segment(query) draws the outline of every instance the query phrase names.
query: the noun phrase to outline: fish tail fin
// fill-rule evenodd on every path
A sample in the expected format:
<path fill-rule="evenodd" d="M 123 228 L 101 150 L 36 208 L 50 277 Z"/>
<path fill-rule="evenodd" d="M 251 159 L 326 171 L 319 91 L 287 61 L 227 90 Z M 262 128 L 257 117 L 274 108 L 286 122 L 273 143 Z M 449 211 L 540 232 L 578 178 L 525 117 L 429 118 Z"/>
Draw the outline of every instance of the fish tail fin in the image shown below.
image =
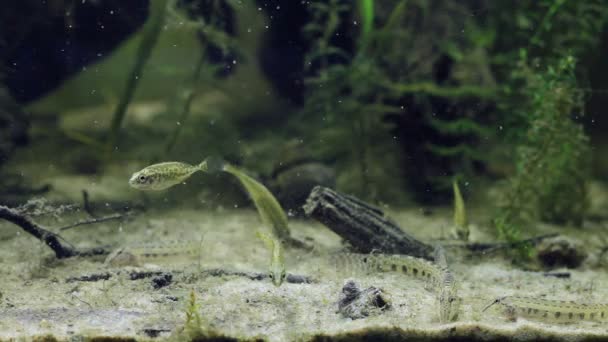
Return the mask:
<path fill-rule="evenodd" d="M 223 159 L 217 156 L 211 156 L 209 157 L 208 157 L 202 162 L 198 165 L 198 167 L 201 171 L 213 173 L 221 171 L 225 170 L 224 169 L 225 163 Z"/>

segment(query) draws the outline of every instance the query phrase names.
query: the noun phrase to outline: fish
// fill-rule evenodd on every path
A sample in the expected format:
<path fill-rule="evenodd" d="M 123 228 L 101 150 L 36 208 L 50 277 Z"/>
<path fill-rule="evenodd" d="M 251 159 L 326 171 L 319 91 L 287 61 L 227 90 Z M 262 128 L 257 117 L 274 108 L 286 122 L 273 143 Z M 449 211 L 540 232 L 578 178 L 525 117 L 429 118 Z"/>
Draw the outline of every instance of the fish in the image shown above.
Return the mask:
<path fill-rule="evenodd" d="M 224 163 L 221 169 L 237 178 L 246 190 L 249 196 L 257 209 L 263 224 L 272 228 L 274 236 L 283 241 L 289 243 L 294 242 L 290 235 L 287 216 L 279 203 L 269 190 L 263 185 L 242 171 L 230 164 Z"/>
<path fill-rule="evenodd" d="M 109 254 L 104 263 L 107 266 L 119 267 L 122 266 L 139 266 L 159 260 L 168 259 L 175 257 L 183 257 L 188 258 L 198 256 L 201 248 L 202 241 L 182 240 L 169 241 L 154 243 L 147 243 L 135 244 L 127 246 L 119 247 Z"/>
<path fill-rule="evenodd" d="M 446 266 L 436 264 L 424 259 L 403 255 L 366 254 L 352 253 L 338 253 L 330 257 L 332 264 L 336 266 L 336 271 L 354 271 L 367 273 L 380 272 L 395 272 L 405 274 L 424 281 L 427 289 L 435 292 L 439 303 L 438 310 L 439 319 L 441 323 L 446 323 L 454 321 L 458 318 L 461 301 L 458 295 L 458 287 L 454 276 Z"/>
<path fill-rule="evenodd" d="M 453 184 L 454 204 L 454 217 L 453 217 L 455 233 L 458 238 L 462 240 L 467 241 L 469 237 L 469 229 L 467 219 L 465 203 L 460 190 L 458 183 L 454 179 Z"/>
<path fill-rule="evenodd" d="M 286 213 L 273 195 L 265 186 L 234 166 L 224 161 L 218 157 L 212 156 L 207 158 L 198 165 L 192 165 L 180 162 L 167 162 L 151 165 L 133 174 L 129 181 L 131 187 L 141 190 L 164 190 L 178 184 L 182 183 L 197 171 L 212 173 L 223 171 L 230 174 L 239 180 L 253 202 L 261 218 L 263 224 L 272 228 L 273 235 L 285 243 L 295 247 L 304 247 L 304 243 L 291 237 Z"/>
<path fill-rule="evenodd" d="M 207 161 L 206 160 L 197 165 L 193 165 L 181 162 L 165 162 L 151 165 L 133 174 L 129 181 L 129 185 L 134 188 L 140 190 L 145 190 L 158 191 L 167 189 L 175 185 L 182 183 L 197 171 L 208 172 Z"/>
<path fill-rule="evenodd" d="M 554 300 L 541 298 L 518 296 L 505 296 L 497 298 L 493 301 L 481 311 L 484 312 L 493 305 L 497 304 L 502 305 L 505 309 L 505 313 L 510 320 L 515 320 L 520 317 L 546 322 L 563 323 L 572 323 L 582 321 L 591 321 L 608 322 L 608 304 L 586 304 L 569 301 Z"/>
<path fill-rule="evenodd" d="M 271 252 L 271 259 L 269 271 L 269 276 L 276 287 L 280 286 L 284 281 L 286 277 L 285 261 L 284 260 L 283 249 L 281 241 L 267 233 L 265 233 L 258 231 L 257 234 L 258 238 L 260 238 Z"/>

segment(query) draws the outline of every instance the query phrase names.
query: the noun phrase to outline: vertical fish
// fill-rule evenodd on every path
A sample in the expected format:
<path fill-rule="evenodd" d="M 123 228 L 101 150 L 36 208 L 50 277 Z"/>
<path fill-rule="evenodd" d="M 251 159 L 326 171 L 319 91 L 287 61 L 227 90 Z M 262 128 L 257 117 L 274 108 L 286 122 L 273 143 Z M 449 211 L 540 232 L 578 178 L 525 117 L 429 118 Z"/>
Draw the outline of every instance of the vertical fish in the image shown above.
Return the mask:
<path fill-rule="evenodd" d="M 286 277 L 286 272 L 282 245 L 280 241 L 269 234 L 258 231 L 257 235 L 265 244 L 271 253 L 271 260 L 270 264 L 269 275 L 272 281 L 275 286 L 280 286 L 283 282 Z"/>
<path fill-rule="evenodd" d="M 464 200 L 461 193 L 460 189 L 456 180 L 453 181 L 454 205 L 454 226 L 455 232 L 457 237 L 462 240 L 467 241 L 469 237 L 469 231 Z"/>
<path fill-rule="evenodd" d="M 222 170 L 236 177 L 246 190 L 257 209 L 263 223 L 268 226 L 272 227 L 274 236 L 285 242 L 294 242 L 290 235 L 287 216 L 282 208 L 276 199 L 265 186 L 230 164 L 224 163 Z"/>

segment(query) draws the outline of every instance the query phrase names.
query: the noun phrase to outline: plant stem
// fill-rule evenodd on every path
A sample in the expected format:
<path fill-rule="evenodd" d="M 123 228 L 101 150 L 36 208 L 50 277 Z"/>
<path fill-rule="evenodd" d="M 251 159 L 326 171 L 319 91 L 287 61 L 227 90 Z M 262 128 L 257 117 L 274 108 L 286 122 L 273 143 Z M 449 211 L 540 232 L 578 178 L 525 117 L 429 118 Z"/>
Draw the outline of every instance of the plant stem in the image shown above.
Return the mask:
<path fill-rule="evenodd" d="M 136 53 L 135 63 L 132 68 L 127 81 L 123 94 L 115 110 L 111 123 L 110 130 L 105 149 L 107 158 L 117 143 L 120 128 L 124 119 L 128 106 L 132 100 L 136 89 L 143 73 L 143 69 L 151 54 L 158 40 L 163 25 L 166 10 L 167 0 L 151 0 L 150 5 L 150 12 L 148 22 L 143 30 L 140 44 Z"/>

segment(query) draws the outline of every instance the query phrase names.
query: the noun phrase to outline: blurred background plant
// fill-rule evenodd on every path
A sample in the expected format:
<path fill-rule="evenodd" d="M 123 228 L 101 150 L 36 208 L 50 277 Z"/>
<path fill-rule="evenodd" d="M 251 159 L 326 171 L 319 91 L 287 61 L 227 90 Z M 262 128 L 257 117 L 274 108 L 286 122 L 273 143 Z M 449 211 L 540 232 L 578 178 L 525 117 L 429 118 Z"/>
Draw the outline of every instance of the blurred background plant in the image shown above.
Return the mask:
<path fill-rule="evenodd" d="M 29 136 L 41 144 L 36 151 L 26 148 L 13 152 L 18 143 L 1 141 L 0 151 L 18 165 L 34 164 L 37 157 L 61 146 L 70 146 L 57 155 L 47 175 L 75 174 L 106 175 L 149 162 L 172 159 L 196 163 L 211 154 L 221 155 L 264 182 L 284 205 L 297 196 L 287 207 L 297 211 L 311 184 L 322 183 L 373 202 L 398 206 L 448 204 L 452 201 L 452 181 L 457 178 L 466 201 L 475 207 L 469 197 L 503 179 L 505 184 L 495 217 L 500 237 L 514 241 L 526 236 L 525 225 L 536 220 L 579 226 L 584 220 L 588 197 L 585 184 L 591 177 L 592 142 L 600 138 L 603 125 L 596 109 L 583 116 L 591 100 L 605 95 L 588 72 L 592 55 L 602 69 L 608 67 L 595 49 L 606 42 L 608 4 L 601 0 L 584 1 L 542 0 L 515 4 L 511 1 L 371 0 L 314 0 L 307 2 L 276 0 L 249 2 L 225 0 L 139 0 L 132 2 L 106 2 L 52 1 L 46 5 L 26 0 L 23 8 L 8 4 L 0 15 L 0 39 L 4 96 L 0 112 L 5 127 L 28 127 L 22 106 L 33 112 Z M 206 186 L 174 190 L 181 196 L 204 196 L 225 191 L 206 183 L 202 176 L 191 179 Z M 40 173 L 16 166 L 6 170 L 23 178 Z M 101 158 L 99 152 L 111 145 L 111 159 Z M 66 51 L 57 57 L 48 39 Z M 29 15 L 31 26 L 15 19 Z M 39 46 L 39 54 L 31 55 L 31 46 Z M 238 185 L 229 183 L 234 193 L 239 194 Z M 100 42 L 94 46 L 87 44 L 93 37 Z"/>

